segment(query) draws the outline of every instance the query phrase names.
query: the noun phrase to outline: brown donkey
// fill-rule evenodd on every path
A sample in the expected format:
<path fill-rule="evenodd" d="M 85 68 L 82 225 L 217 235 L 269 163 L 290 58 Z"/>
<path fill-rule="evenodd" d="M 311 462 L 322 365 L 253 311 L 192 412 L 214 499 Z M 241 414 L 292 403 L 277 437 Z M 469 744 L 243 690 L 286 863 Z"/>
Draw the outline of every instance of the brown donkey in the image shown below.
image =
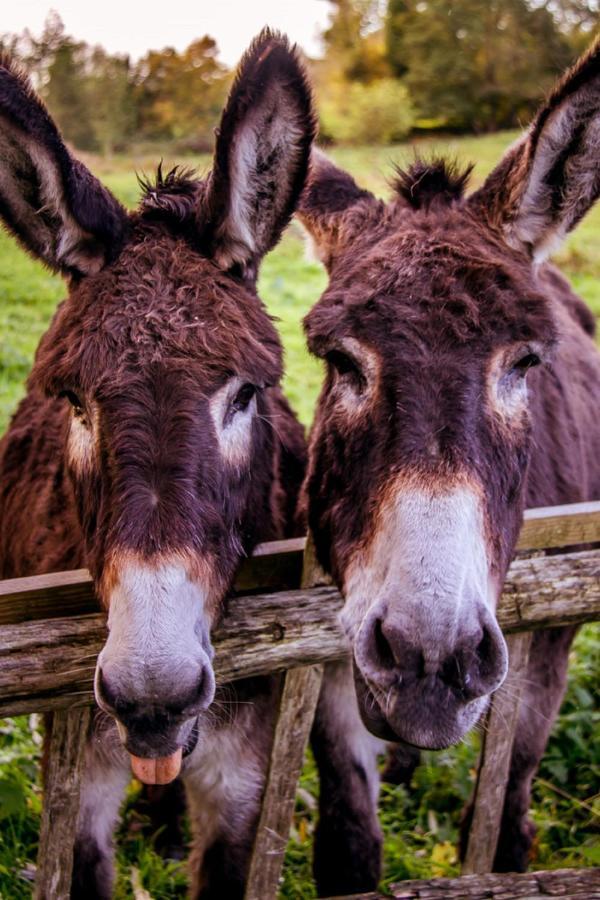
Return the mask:
<path fill-rule="evenodd" d="M 109 635 L 98 661 L 95 686 L 99 711 L 87 752 L 72 896 L 109 898 L 112 888 L 112 835 L 130 770 L 147 783 L 166 783 L 182 772 L 190 809 L 193 834 L 193 896 L 205 898 L 241 898 L 266 766 L 274 703 L 273 680 L 265 677 L 239 683 L 222 703 L 215 688 L 210 635 L 239 562 L 258 542 L 292 534 L 296 496 L 305 470 L 304 434 L 281 393 L 282 350 L 278 336 L 256 292 L 257 267 L 289 221 L 306 176 L 315 121 L 303 66 L 285 39 L 264 31 L 243 59 L 221 120 L 212 171 L 204 181 L 175 171 L 147 186 L 138 212 L 130 215 L 66 149 L 55 126 L 21 72 L 6 58 L 0 68 L 0 211 L 6 224 L 27 250 L 66 277 L 69 291 L 39 346 L 28 390 L 0 447 L 0 570 L 3 578 L 88 566 L 108 615 Z"/>
<path fill-rule="evenodd" d="M 508 671 L 505 642 L 495 619 L 495 607 L 520 528 L 524 508 L 600 498 L 600 355 L 593 341 L 594 319 L 558 272 L 542 261 L 591 206 L 600 192 L 600 48 L 597 44 L 559 84 L 528 130 L 476 193 L 463 197 L 468 175 L 441 163 L 417 163 L 397 177 L 395 196 L 385 205 L 317 154 L 299 212 L 330 274 L 328 289 L 304 322 L 310 348 L 328 364 L 310 441 L 306 491 L 310 525 L 321 564 L 332 574 L 344 596 L 343 621 L 353 648 L 353 668 L 331 667 L 321 699 L 313 741 L 322 781 L 315 868 L 322 895 L 372 889 L 378 878 L 380 837 L 376 818 L 377 774 L 373 761 L 378 738 L 424 748 L 441 748 L 460 740 L 478 720 Z M 575 630 L 563 628 L 536 634 L 514 752 L 495 867 L 499 870 L 525 869 L 533 830 L 527 819 L 531 783 L 564 691 L 568 651 Z"/>

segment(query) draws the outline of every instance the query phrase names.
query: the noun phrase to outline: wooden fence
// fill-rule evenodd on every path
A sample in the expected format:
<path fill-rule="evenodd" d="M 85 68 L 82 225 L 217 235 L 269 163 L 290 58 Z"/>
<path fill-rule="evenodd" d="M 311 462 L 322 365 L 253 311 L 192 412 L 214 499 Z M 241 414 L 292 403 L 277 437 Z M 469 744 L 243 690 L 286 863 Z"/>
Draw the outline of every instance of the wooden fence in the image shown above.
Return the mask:
<path fill-rule="evenodd" d="M 261 545 L 242 567 L 220 626 L 213 635 L 217 679 L 221 682 L 282 671 L 279 711 L 245 900 L 273 900 L 276 896 L 293 810 L 295 793 L 321 682 L 323 664 L 346 656 L 347 646 L 337 620 L 342 598 L 318 570 L 310 548 L 302 538 Z M 62 900 L 68 898 L 84 745 L 92 706 L 95 657 L 106 639 L 105 619 L 96 602 L 88 572 L 84 570 L 0 582 L 0 717 L 54 710 L 50 759 L 45 792 L 35 895 L 38 900 Z M 581 545 L 600 544 L 600 502 L 527 511 L 519 542 L 519 554 L 509 569 L 498 610 L 498 621 L 507 635 L 513 686 L 526 666 L 532 630 L 600 619 L 600 548 L 576 550 Z M 509 697 L 501 692 L 489 711 L 476 788 L 474 813 L 462 878 L 400 883 L 389 890 L 394 898 L 569 896 L 600 897 L 600 870 L 574 870 L 519 876 L 489 876 L 496 845 L 519 700 L 518 689 Z"/>

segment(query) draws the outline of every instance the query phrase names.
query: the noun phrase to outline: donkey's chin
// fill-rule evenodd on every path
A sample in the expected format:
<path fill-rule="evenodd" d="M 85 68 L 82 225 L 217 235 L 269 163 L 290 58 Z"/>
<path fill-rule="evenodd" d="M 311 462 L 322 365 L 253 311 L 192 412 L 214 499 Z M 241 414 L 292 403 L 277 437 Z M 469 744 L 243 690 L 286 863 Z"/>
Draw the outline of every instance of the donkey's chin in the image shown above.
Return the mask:
<path fill-rule="evenodd" d="M 459 743 L 478 721 L 488 706 L 489 697 L 485 696 L 465 703 L 457 700 L 450 700 L 442 705 L 416 692 L 411 696 L 402 692 L 392 692 L 382 697 L 383 692 L 370 687 L 355 663 L 354 677 L 359 710 L 364 725 L 375 736 L 385 741 L 405 743 L 424 750 L 440 750 Z"/>

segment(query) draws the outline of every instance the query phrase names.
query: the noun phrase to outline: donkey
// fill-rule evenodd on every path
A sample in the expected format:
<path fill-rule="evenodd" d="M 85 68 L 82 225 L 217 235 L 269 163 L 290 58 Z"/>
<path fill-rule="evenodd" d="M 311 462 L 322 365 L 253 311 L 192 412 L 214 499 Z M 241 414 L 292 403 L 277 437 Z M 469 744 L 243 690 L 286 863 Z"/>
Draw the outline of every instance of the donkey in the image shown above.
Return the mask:
<path fill-rule="evenodd" d="M 269 677 L 241 681 L 226 697 L 215 685 L 210 635 L 238 565 L 257 542 L 296 534 L 294 506 L 304 472 L 306 450 L 303 432 L 281 392 L 282 350 L 278 335 L 256 292 L 257 266 L 287 225 L 305 181 L 315 126 L 310 89 L 299 56 L 284 37 L 265 30 L 245 53 L 221 118 L 212 170 L 203 181 L 179 169 L 146 184 L 139 210 L 130 215 L 65 146 L 53 121 L 16 65 L 5 57 L 0 70 L 0 210 L 5 224 L 27 250 L 65 277 L 69 292 L 40 343 L 24 398 L 0 446 L 0 572 L 5 578 L 88 566 L 108 618 L 109 634 L 96 666 L 95 693 L 99 708 L 86 755 L 71 896 L 108 898 L 112 891 L 112 836 L 131 769 L 142 782 L 162 784 L 183 776 L 193 829 L 192 895 L 203 898 L 241 898 L 266 769 L 275 702 L 275 682 Z"/>
<path fill-rule="evenodd" d="M 310 351 L 325 360 L 327 369 L 311 435 L 304 501 L 320 564 L 332 575 L 345 599 L 342 620 L 352 646 L 352 665 L 329 667 L 312 740 L 322 779 L 315 870 L 320 892 L 329 895 L 373 889 L 379 874 L 380 835 L 375 812 L 378 778 L 374 760 L 381 741 L 404 742 L 406 766 L 414 764 L 414 748 L 442 748 L 459 741 L 479 719 L 507 674 L 507 649 L 495 618 L 495 607 L 520 528 L 524 508 L 600 498 L 600 356 L 593 340 L 594 322 L 590 312 L 545 258 L 593 204 L 600 191 L 600 44 L 596 44 L 560 82 L 523 138 L 511 148 L 480 189 L 465 198 L 468 174 L 441 161 L 417 162 L 407 171 L 398 171 L 393 200 L 382 203 L 320 154 L 315 154 L 298 213 L 330 275 L 328 288 L 304 321 Z M 563 695 L 573 627 L 536 632 L 515 743 L 495 867 L 499 871 L 525 869 L 534 829 L 527 819 L 531 784 Z"/>

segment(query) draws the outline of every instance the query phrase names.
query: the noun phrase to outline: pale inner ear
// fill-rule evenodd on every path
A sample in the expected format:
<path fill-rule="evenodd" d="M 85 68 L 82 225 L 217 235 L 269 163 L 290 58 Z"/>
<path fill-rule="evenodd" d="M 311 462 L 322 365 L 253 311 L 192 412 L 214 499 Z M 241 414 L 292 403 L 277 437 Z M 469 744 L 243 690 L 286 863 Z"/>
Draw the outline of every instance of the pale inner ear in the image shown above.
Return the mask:
<path fill-rule="evenodd" d="M 92 235 L 80 227 L 69 211 L 64 194 L 64 189 L 60 181 L 58 173 L 48 154 L 33 141 L 24 138 L 23 140 L 37 172 L 40 176 L 40 186 L 46 210 L 59 219 L 61 223 L 55 250 L 56 260 L 62 266 L 74 268 L 87 275 L 99 272 L 105 261 L 104 252 L 91 252 Z"/>
<path fill-rule="evenodd" d="M 248 463 L 252 440 L 252 427 L 256 411 L 256 396 L 253 396 L 247 408 L 236 412 L 229 419 L 228 414 L 231 404 L 237 393 L 244 383 L 243 379 L 236 376 L 230 380 L 213 394 L 209 402 L 209 408 L 221 456 L 227 464 L 239 468 Z"/>
<path fill-rule="evenodd" d="M 516 220 L 508 227 L 507 240 L 510 246 L 531 245 L 535 262 L 541 262 L 556 250 L 567 234 L 587 211 L 597 195 L 598 177 L 597 149 L 600 139 L 600 120 L 592 116 L 587 123 L 576 104 L 566 102 L 549 117 L 539 137 Z M 561 164 L 561 156 L 571 145 L 579 130 L 583 130 L 581 141 Z M 554 167 L 559 167 L 561 171 L 553 173 Z"/>
<path fill-rule="evenodd" d="M 252 257 L 264 252 L 269 245 L 278 220 L 286 206 L 301 152 L 301 144 L 304 132 L 300 124 L 300 114 L 288 95 L 278 86 L 270 86 L 268 97 L 257 110 L 249 112 L 235 137 L 231 153 L 231 190 L 228 214 L 219 231 L 221 241 L 215 253 L 215 260 L 220 267 L 227 269 L 235 263 L 245 263 Z"/>

